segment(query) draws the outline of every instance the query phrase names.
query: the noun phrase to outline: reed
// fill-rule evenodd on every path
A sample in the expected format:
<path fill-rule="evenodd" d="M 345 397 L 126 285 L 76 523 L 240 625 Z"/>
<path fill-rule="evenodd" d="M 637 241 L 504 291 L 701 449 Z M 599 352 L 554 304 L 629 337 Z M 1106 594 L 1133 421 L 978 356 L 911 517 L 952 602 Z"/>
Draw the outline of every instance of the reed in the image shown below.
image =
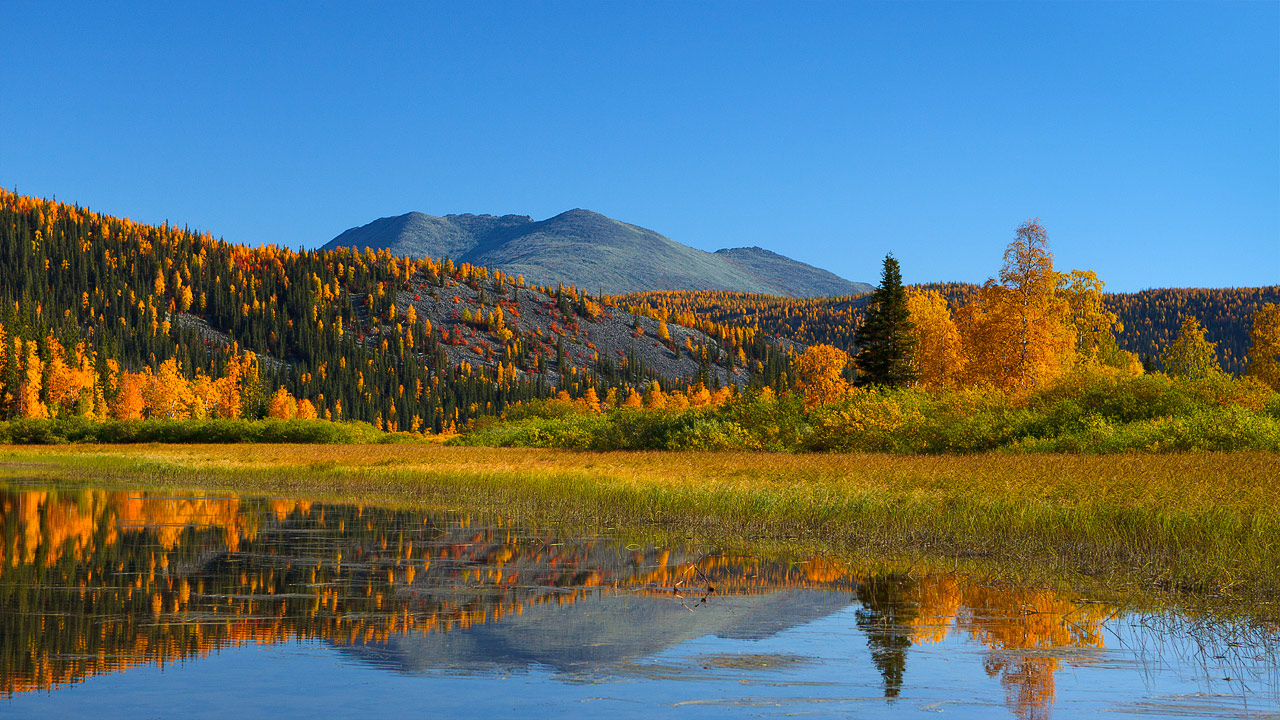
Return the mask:
<path fill-rule="evenodd" d="M 604 530 L 654 530 L 721 546 L 742 542 L 793 544 L 835 554 L 980 559 L 1017 564 L 1040 573 L 1083 575 L 1097 581 L 1178 593 L 1262 597 L 1280 590 L 1280 455 L 1266 452 L 1091 455 L 991 454 L 923 456 L 735 453 L 731 452 L 574 452 L 553 450 L 450 447 L 417 444 L 392 446 L 278 445 L 168 445 L 25 447 L 0 452 L 0 477 L 101 485 L 207 489 L 376 502 L 395 502 L 498 512 L 511 517 Z"/>

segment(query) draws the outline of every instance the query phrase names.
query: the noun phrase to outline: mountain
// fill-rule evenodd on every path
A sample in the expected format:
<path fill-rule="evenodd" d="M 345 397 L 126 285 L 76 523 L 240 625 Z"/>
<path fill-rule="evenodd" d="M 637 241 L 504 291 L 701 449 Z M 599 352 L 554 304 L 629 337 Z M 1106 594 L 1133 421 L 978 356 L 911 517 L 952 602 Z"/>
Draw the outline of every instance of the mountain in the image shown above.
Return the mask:
<path fill-rule="evenodd" d="M 339 651 L 344 655 L 372 665 L 420 675 L 444 668 L 473 672 L 512 672 L 541 667 L 565 673 L 610 671 L 625 672 L 629 662 L 659 654 L 681 644 L 708 636 L 748 640 L 763 640 L 784 631 L 845 610 L 853 601 L 849 593 L 815 589 L 793 589 L 763 593 L 713 596 L 712 602 L 697 605 L 696 611 L 678 597 L 605 590 L 591 597 L 591 601 L 569 605 L 542 603 L 493 622 L 475 625 L 464 632 L 407 633 L 366 644 L 338 644 Z"/>
<path fill-rule="evenodd" d="M 725 249 L 710 253 L 683 245 L 649 229 L 625 223 L 588 210 L 574 209 L 540 222 L 520 215 L 449 215 L 438 217 L 416 212 L 380 219 L 363 226 L 346 230 L 324 246 L 327 250 L 341 247 L 387 249 L 397 254 L 448 259 L 498 269 L 540 285 L 573 284 L 582 289 L 612 294 L 650 290 L 721 290 L 801 297 L 849 295 L 870 292 L 871 286 L 846 280 L 832 273 L 760 248 Z"/>

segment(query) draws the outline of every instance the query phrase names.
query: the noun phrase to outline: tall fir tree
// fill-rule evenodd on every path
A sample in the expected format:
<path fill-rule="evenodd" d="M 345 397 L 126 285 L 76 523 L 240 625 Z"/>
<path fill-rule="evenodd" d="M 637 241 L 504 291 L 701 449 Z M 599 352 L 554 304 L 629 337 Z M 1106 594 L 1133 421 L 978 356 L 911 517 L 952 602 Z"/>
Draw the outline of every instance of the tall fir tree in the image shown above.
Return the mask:
<path fill-rule="evenodd" d="M 887 254 L 884 261 L 881 282 L 872 294 L 863 323 L 856 332 L 854 340 L 858 351 L 855 357 L 855 365 L 860 373 L 856 384 L 901 387 L 912 384 L 919 376 L 913 362 L 915 343 L 905 289 L 902 285 L 899 264 L 892 254 Z"/>

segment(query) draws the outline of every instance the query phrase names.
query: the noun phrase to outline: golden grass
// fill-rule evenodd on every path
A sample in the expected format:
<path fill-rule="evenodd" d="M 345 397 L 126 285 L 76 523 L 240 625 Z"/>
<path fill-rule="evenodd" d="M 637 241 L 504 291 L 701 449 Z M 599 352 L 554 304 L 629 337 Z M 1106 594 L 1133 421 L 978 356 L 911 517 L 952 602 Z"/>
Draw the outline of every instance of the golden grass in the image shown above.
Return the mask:
<path fill-rule="evenodd" d="M 172 487 L 194 486 L 322 498 L 440 505 L 599 528 L 654 529 L 725 546 L 741 541 L 790 543 L 833 553 L 993 559 L 1045 573 L 1083 574 L 1093 579 L 1179 592 L 1257 597 L 1280 589 L 1280 454 L 1261 452 L 1097 456 L 992 454 L 955 456 L 797 455 L 721 452 L 581 452 L 418 445 L 186 445 L 17 447 L 0 452 L 0 477 Z"/>

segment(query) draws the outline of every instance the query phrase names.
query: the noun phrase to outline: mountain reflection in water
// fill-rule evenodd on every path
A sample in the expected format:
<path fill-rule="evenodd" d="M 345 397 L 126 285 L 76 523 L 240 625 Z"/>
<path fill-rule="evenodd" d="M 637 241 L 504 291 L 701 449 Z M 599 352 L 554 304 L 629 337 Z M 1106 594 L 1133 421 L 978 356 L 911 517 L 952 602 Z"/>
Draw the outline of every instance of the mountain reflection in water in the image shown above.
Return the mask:
<path fill-rule="evenodd" d="M 348 658 L 404 673 L 516 670 L 540 667 L 571 673 L 622 665 L 700 637 L 763 638 L 848 609 L 888 698 L 910 685 L 909 652 L 956 636 L 987 649 L 984 671 L 1003 685 L 1008 708 L 1021 717 L 1044 716 L 1054 701 L 1056 676 L 1069 650 L 1104 648 L 1103 625 L 1118 609 L 1041 590 L 974 583 L 957 574 L 871 574 L 820 556 L 801 562 L 700 553 L 692 549 L 629 547 L 604 538 L 564 538 L 550 531 L 493 521 L 481 525 L 465 515 L 268 498 L 131 492 L 52 491 L 0 492 L 0 690 L 7 695 L 56 689 L 94 675 L 185 660 L 231 645 L 311 639 L 332 643 Z"/>

